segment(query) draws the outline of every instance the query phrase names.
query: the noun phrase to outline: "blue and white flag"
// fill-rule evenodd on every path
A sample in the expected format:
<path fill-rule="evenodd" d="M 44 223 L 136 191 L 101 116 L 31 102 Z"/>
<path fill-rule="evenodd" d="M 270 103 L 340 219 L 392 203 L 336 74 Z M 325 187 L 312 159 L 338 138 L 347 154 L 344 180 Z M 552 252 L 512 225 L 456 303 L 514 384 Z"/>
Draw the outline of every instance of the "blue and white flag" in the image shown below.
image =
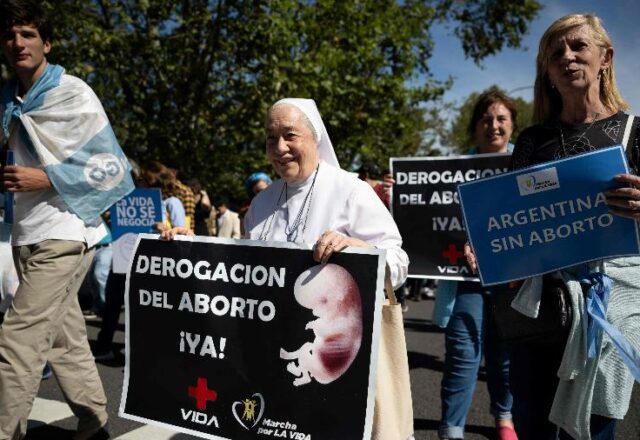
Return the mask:
<path fill-rule="evenodd" d="M 64 69 L 60 66 L 48 64 L 43 74 L 29 90 L 21 103 L 15 100 L 16 80 L 10 81 L 2 92 L 2 133 L 0 137 L 9 138 L 10 130 L 15 130 L 18 124 L 11 124 L 17 120 L 24 129 L 19 131 L 17 135 L 26 136 L 25 144 L 33 148 L 53 186 L 73 212 L 85 222 L 91 222 L 112 205 L 134 189 L 128 161 L 119 145 L 99 99 L 88 85 L 78 78 L 64 74 Z"/>

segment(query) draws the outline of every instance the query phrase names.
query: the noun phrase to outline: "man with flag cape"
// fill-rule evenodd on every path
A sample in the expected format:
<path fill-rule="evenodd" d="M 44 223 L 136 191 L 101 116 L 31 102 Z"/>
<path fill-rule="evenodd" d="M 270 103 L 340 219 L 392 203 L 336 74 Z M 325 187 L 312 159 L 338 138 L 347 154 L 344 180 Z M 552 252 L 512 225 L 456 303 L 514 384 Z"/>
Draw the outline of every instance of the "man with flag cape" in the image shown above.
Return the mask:
<path fill-rule="evenodd" d="M 51 26 L 39 3 L 32 0 L 0 0 L 0 39 L 5 57 L 16 78 L 5 85 L 0 102 L 0 142 L 16 161 L 4 165 L 2 178 L 5 192 L 13 199 L 12 242 L 14 261 L 19 272 L 20 284 L 0 331 L 0 439 L 20 439 L 26 434 L 28 416 L 38 390 L 42 370 L 48 359 L 72 411 L 79 419 L 75 440 L 108 438 L 105 428 L 107 421 L 106 398 L 87 339 L 85 324 L 76 294 L 92 260 L 95 246 L 107 233 L 99 214 L 134 189 L 128 163 L 117 141 L 100 102 L 92 90 L 82 80 L 66 74 L 62 67 L 46 63 L 51 47 Z"/>

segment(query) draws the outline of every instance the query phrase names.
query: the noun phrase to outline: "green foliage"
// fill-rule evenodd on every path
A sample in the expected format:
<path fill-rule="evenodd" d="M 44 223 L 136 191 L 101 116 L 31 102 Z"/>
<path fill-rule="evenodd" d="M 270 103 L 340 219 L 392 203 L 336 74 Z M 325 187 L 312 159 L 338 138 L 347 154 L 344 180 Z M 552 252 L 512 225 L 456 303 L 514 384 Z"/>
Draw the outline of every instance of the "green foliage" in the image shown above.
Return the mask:
<path fill-rule="evenodd" d="M 243 195 L 241 184 L 246 176 L 257 169 L 270 170 L 264 153 L 263 122 L 268 106 L 286 96 L 315 98 L 327 126 L 343 168 L 353 168 L 361 159 L 375 160 L 383 170 L 390 156 L 406 156 L 429 152 L 433 140 L 430 134 L 439 124 L 438 102 L 452 83 L 451 79 L 435 80 L 427 68 L 433 49 L 430 26 L 445 22 L 453 25 L 467 55 L 477 61 L 507 46 L 518 47 L 529 23 L 541 7 L 537 0 L 524 0 L 519 2 L 436 0 L 231 0 L 48 0 L 47 4 L 55 19 L 54 48 L 49 59 L 66 67 L 69 72 L 86 80 L 102 100 L 126 153 L 141 164 L 156 159 L 180 170 L 181 178 L 196 177 L 213 193 L 225 193 L 237 198 Z"/>
<path fill-rule="evenodd" d="M 476 101 L 481 94 L 491 90 L 495 90 L 506 94 L 506 92 L 494 84 L 486 90 L 481 92 L 475 92 L 469 95 L 461 105 L 456 109 L 457 115 L 443 138 L 444 140 L 443 144 L 451 148 L 458 153 L 464 153 L 469 151 L 476 146 L 473 137 L 469 132 L 468 128 Z M 511 142 L 515 142 L 515 140 L 521 131 L 532 123 L 533 117 L 533 104 L 519 97 L 513 98 L 517 112 L 516 126 L 512 135 Z"/>

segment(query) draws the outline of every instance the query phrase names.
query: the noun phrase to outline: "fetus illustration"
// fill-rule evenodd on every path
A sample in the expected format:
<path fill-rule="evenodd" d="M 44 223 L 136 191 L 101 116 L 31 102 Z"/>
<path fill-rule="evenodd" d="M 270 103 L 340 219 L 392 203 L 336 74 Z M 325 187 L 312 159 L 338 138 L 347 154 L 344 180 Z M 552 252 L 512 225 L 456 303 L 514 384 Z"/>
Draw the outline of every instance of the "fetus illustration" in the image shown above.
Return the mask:
<path fill-rule="evenodd" d="M 287 364 L 287 370 L 296 377 L 293 382 L 294 387 L 307 384 L 313 379 L 322 384 L 328 384 L 343 375 L 351 365 L 360 348 L 362 336 L 362 308 L 359 288 L 350 273 L 341 266 L 334 264 L 314 266 L 302 273 L 297 279 L 294 286 L 294 295 L 299 304 L 311 310 L 316 319 L 307 323 L 305 328 L 313 330 L 315 337 L 314 341 L 304 343 L 299 349 L 289 352 L 281 348 L 280 358 L 292 361 Z"/>

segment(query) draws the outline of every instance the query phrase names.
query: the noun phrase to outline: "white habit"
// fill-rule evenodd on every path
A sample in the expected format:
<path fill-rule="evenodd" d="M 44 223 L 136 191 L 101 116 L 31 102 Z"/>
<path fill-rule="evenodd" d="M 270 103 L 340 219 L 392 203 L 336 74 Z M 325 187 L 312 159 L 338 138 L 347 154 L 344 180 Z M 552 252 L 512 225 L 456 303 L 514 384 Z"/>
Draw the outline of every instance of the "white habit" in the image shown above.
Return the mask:
<path fill-rule="evenodd" d="M 369 184 L 341 169 L 321 161 L 316 181 L 310 196 L 311 203 L 306 205 L 301 215 L 301 220 L 298 227 L 290 236 L 290 241 L 313 245 L 326 230 L 333 230 L 348 236 L 360 239 L 375 247 L 387 250 L 387 262 L 390 268 L 391 280 L 395 288 L 399 287 L 407 277 L 409 260 L 407 254 L 401 249 L 402 239 L 395 223 L 389 212 Z M 253 200 L 245 218 L 246 238 L 276 241 L 287 241 L 287 217 L 289 228 L 294 224 L 304 200 L 311 188 L 315 171 L 305 181 L 287 185 L 288 201 L 283 190 L 285 181 L 280 179 L 258 194 Z"/>

